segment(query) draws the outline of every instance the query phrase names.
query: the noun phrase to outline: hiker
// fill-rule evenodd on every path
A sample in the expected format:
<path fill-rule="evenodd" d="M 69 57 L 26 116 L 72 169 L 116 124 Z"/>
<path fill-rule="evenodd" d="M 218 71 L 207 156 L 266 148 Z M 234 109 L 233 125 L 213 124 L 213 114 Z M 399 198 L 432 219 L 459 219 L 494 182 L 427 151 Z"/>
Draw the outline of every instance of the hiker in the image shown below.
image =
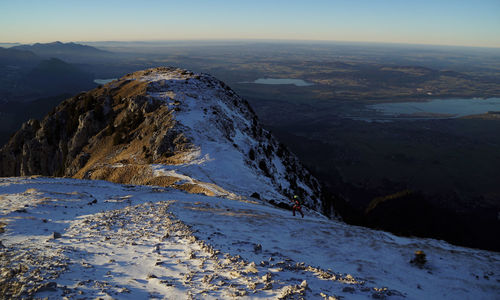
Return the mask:
<path fill-rule="evenodd" d="M 299 211 L 301 215 L 303 219 L 304 217 L 304 215 L 301 209 L 301 207 L 299 199 L 297 195 L 294 195 L 293 200 L 294 203 L 292 208 L 293 216 L 295 216 L 295 211 Z"/>

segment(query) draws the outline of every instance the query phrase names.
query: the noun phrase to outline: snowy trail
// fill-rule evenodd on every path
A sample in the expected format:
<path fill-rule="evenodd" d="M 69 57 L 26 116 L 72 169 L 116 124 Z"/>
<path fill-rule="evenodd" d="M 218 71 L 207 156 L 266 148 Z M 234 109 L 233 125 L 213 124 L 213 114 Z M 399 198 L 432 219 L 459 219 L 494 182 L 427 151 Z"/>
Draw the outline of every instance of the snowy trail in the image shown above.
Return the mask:
<path fill-rule="evenodd" d="M 0 183 L 0 225 L 4 231 L 0 236 L 4 248 L 0 247 L 1 287 L 3 295 L 33 295 L 43 297 L 143 299 L 151 298 L 188 299 L 254 298 L 269 299 L 289 298 L 326 299 L 333 297 L 351 299 L 385 298 L 392 299 L 495 299 L 500 292 L 500 254 L 492 252 L 456 247 L 443 242 L 427 239 L 400 238 L 387 233 L 348 225 L 309 214 L 303 219 L 291 216 L 291 212 L 278 209 L 263 203 L 189 194 L 169 189 L 112 184 L 107 182 L 46 178 L 1 178 Z M 428 256 L 429 264 L 421 269 L 408 263 L 415 249 L 423 249 Z"/>

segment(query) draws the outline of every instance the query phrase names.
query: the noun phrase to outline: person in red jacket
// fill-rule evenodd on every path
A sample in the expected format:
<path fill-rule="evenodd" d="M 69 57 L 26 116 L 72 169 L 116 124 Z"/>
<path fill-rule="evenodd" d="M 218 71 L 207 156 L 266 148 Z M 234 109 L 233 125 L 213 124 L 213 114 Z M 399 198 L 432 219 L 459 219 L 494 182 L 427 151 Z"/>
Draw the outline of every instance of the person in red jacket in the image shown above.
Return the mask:
<path fill-rule="evenodd" d="M 301 209 L 301 207 L 299 199 L 297 195 L 294 195 L 293 200 L 294 203 L 292 208 L 293 216 L 295 216 L 295 211 L 298 211 L 301 215 L 303 219 L 304 217 L 304 215 Z"/>

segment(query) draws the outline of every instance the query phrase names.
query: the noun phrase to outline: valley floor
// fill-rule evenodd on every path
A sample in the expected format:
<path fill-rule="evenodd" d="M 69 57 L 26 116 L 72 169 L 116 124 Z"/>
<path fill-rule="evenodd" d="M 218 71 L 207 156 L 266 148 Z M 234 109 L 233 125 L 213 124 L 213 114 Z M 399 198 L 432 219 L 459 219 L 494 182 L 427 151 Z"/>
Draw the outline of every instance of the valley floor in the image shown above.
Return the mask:
<path fill-rule="evenodd" d="M 109 182 L 37 177 L 33 178 L 0 178 L 0 298 L 18 297 L 143 299 L 148 298 L 187 299 L 251 298 L 364 299 L 368 298 L 407 299 L 495 299 L 500 293 L 500 253 L 453 246 L 445 242 L 429 239 L 403 238 L 384 232 L 353 226 L 329 219 L 307 210 L 305 218 L 293 217 L 291 213 L 254 200 L 243 201 L 189 194 L 171 189 L 113 184 Z M 421 268 L 409 263 L 417 249 L 426 252 L 428 262 Z"/>

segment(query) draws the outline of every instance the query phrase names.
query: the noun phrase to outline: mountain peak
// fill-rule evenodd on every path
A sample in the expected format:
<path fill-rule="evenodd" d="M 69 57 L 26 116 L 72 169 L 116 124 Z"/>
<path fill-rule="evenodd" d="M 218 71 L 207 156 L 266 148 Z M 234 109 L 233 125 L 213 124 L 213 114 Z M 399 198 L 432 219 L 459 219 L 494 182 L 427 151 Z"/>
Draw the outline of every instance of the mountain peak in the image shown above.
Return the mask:
<path fill-rule="evenodd" d="M 38 174 L 63 176 L 86 179 L 102 179 L 120 183 L 168 186 L 195 193 L 241 199 L 252 196 L 280 205 L 286 205 L 294 194 L 299 195 L 306 207 L 321 210 L 321 193 L 318 183 L 291 153 L 261 126 L 256 116 L 246 101 L 237 95 L 233 90 L 213 76 L 170 67 L 162 67 L 132 73 L 101 87 L 66 100 L 41 122 L 32 121 L 24 126 L 0 152 L 2 164 L 0 174 L 5 176 Z"/>

